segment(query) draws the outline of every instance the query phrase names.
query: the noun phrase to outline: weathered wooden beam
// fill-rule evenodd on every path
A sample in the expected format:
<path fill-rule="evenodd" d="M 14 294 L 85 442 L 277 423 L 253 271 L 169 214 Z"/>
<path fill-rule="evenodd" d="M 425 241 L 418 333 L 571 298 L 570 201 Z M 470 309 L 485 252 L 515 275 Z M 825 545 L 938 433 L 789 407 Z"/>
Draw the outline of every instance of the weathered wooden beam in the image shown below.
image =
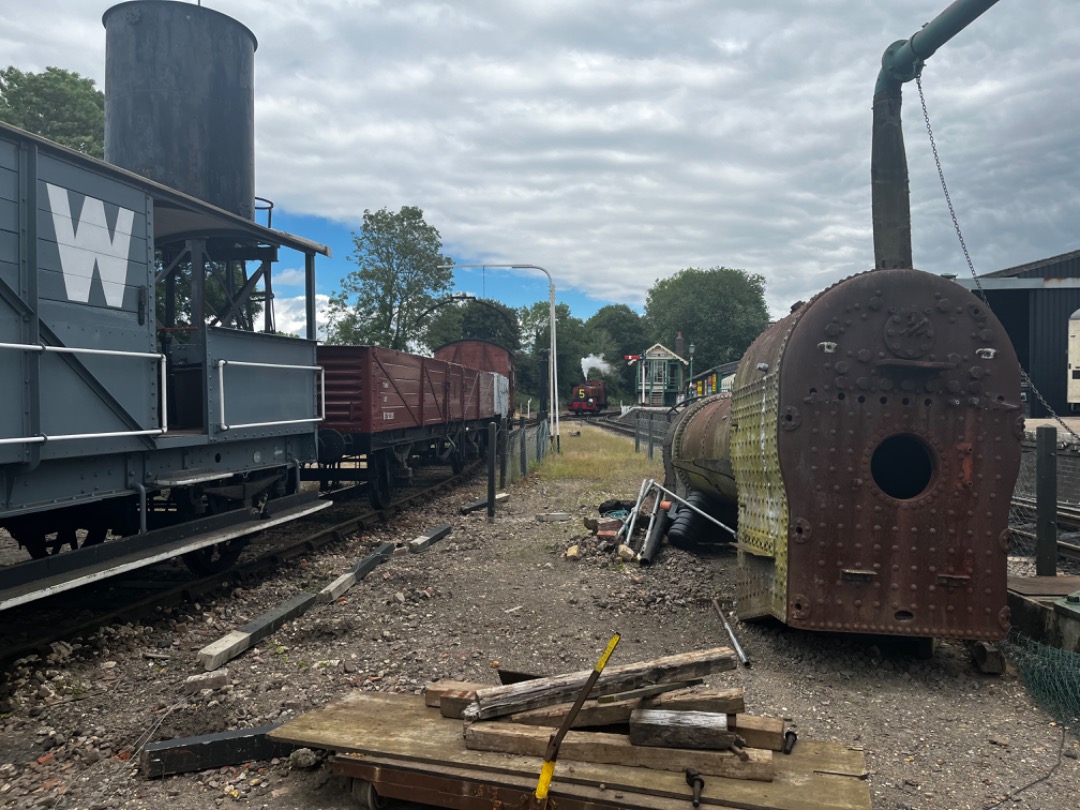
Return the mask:
<path fill-rule="evenodd" d="M 669 748 L 713 750 L 729 750 L 736 741 L 735 734 L 728 732 L 727 714 L 692 711 L 677 711 L 658 709 L 638 709 L 632 713 L 629 723 L 629 738 L 632 745 Z"/>
<path fill-rule="evenodd" d="M 729 727 L 733 725 L 735 716 L 745 708 L 743 688 L 732 688 L 682 693 L 668 693 L 647 699 L 635 699 L 611 702 L 589 701 L 585 703 L 574 723 L 573 728 L 593 727 L 628 723 L 632 712 L 636 709 L 645 708 L 718 712 L 727 714 Z M 564 703 L 509 715 L 506 719 L 511 722 L 552 727 L 558 726 L 572 704 Z M 778 749 L 763 745 L 752 745 L 748 742 L 751 747 Z"/>
<path fill-rule="evenodd" d="M 635 766 L 667 771 L 691 768 L 705 775 L 760 781 L 772 781 L 774 777 L 773 752 L 747 748 L 745 761 L 728 751 L 681 750 L 676 754 L 672 749 L 632 745 L 626 736 L 596 732 L 569 731 L 563 740 L 559 752 L 560 760 Z M 520 755 L 540 757 L 544 755 L 550 735 L 549 729 L 505 722 L 488 722 L 469 725 L 465 733 L 466 748 L 473 750 L 494 751 Z"/>
<path fill-rule="evenodd" d="M 691 679 L 734 669 L 738 660 L 730 648 L 723 647 L 669 656 L 642 662 L 607 667 L 591 692 L 597 696 L 616 693 L 660 683 Z M 475 703 L 466 710 L 464 717 L 468 721 L 492 718 L 571 700 L 593 670 L 585 670 L 578 672 L 478 690 Z"/>
<path fill-rule="evenodd" d="M 784 742 L 784 721 L 778 718 L 764 717 L 737 713 L 728 715 L 728 728 L 744 740 L 747 747 L 775 751 L 782 751 Z"/>
<path fill-rule="evenodd" d="M 149 743 L 143 748 L 140 758 L 140 767 L 144 776 L 148 778 L 158 778 L 174 774 L 217 768 L 258 760 L 266 760 L 287 755 L 296 747 L 292 744 L 270 740 L 266 735 L 280 724 L 274 724 L 265 726 Z"/>
<path fill-rule="evenodd" d="M 571 728 L 597 727 L 627 723 L 633 710 L 640 707 L 640 700 L 634 700 L 603 704 L 590 700 L 583 705 L 573 723 Z M 535 726 L 558 727 L 572 706 L 569 702 L 508 715 L 505 719 L 510 722 Z"/>
<path fill-rule="evenodd" d="M 476 690 L 448 690 L 443 693 L 440 700 L 439 709 L 443 717 L 457 719 L 461 719 L 466 708 L 475 701 Z"/>
<path fill-rule="evenodd" d="M 447 692 L 458 691 L 467 691 L 474 692 L 479 689 L 487 688 L 491 684 L 484 684 L 448 679 L 441 679 L 428 684 L 425 688 L 424 693 L 425 706 L 438 708 L 443 694 Z"/>
<path fill-rule="evenodd" d="M 660 694 L 679 690 L 702 684 L 704 679 L 697 678 L 689 680 L 655 685 L 615 694 L 598 697 L 598 702 L 607 703 L 640 698 L 653 697 Z"/>
<path fill-rule="evenodd" d="M 690 692 L 679 692 L 663 694 L 642 701 L 641 708 L 659 708 L 675 710 L 685 710 L 715 712 L 723 712 L 730 715 L 745 711 L 744 690 L 740 688 L 713 689 Z"/>

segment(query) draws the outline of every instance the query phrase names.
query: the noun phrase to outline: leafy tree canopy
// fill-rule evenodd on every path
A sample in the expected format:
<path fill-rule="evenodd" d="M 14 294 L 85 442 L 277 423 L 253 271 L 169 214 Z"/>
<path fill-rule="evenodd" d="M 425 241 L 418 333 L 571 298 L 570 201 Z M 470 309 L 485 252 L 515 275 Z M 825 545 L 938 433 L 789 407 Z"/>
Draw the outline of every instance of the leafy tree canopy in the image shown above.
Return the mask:
<path fill-rule="evenodd" d="M 514 352 L 520 349 L 519 328 L 516 311 L 495 300 L 471 298 L 455 302 L 451 299 L 442 299 L 447 305 L 438 307 L 427 322 L 425 332 L 425 342 L 431 350 L 450 342 L 463 339 L 483 340 L 498 344 Z"/>
<path fill-rule="evenodd" d="M 653 341 L 648 340 L 644 320 L 626 304 L 604 306 L 586 321 L 586 326 L 594 336 L 594 344 L 599 348 L 598 352 L 612 368 L 609 381 L 616 384 L 608 396 L 620 395 L 632 399 L 635 391 L 637 366 L 631 366 L 625 359 L 625 355 L 640 355 Z"/>
<path fill-rule="evenodd" d="M 48 67 L 42 73 L 26 73 L 11 66 L 0 71 L 0 120 L 97 158 L 103 158 L 104 134 L 104 94 L 95 88 L 93 80 L 60 68 Z"/>
<path fill-rule="evenodd" d="M 695 345 L 695 371 L 701 371 L 722 363 L 740 359 L 751 342 L 768 326 L 769 318 L 764 296 L 765 284 L 763 276 L 738 269 L 715 267 L 710 269 L 688 268 L 655 283 L 647 295 L 645 319 L 652 342 L 661 342 L 671 348 L 676 334 L 681 330 L 687 343 Z"/>
<path fill-rule="evenodd" d="M 466 298 L 452 306 L 438 309 L 424 330 L 424 341 L 433 350 L 453 340 L 486 340 L 515 352 L 521 349 L 521 337 L 519 337 L 516 311 L 498 301 L 487 298 Z"/>
<path fill-rule="evenodd" d="M 521 327 L 522 342 L 527 349 L 518 356 L 517 370 L 519 391 L 538 396 L 541 390 L 546 390 L 547 378 L 541 364 L 541 352 L 550 348 L 550 306 L 548 301 L 542 301 L 518 310 L 518 316 Z M 568 304 L 556 303 L 556 339 L 559 400 L 565 405 L 570 387 L 582 380 L 581 359 L 592 353 L 590 337 L 584 323 L 572 315 Z"/>
<path fill-rule="evenodd" d="M 360 231 L 353 234 L 355 252 L 349 257 L 359 266 L 342 279 L 341 288 L 331 296 L 328 311 L 328 342 L 384 346 L 405 351 L 416 338 L 416 321 L 435 301 L 451 288 L 452 270 L 438 266 L 451 264 L 451 260 L 441 254 L 442 243 L 438 230 L 425 222 L 421 208 L 404 205 L 398 212 L 365 210 Z"/>

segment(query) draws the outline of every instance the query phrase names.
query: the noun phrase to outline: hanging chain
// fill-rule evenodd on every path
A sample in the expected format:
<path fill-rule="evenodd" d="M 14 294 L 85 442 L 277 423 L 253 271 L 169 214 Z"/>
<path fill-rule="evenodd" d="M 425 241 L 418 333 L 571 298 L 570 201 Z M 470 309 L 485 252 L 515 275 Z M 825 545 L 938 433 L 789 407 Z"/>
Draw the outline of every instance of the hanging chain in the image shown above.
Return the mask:
<path fill-rule="evenodd" d="M 990 309 L 988 300 L 975 269 L 962 233 L 946 182 L 929 118 L 920 75 L 916 75 L 916 79 L 924 120 L 939 178 L 954 228 L 979 296 Z M 1065 432 L 1080 443 L 1080 437 L 1063 420 L 1050 405 L 1038 389 L 1021 364 L 1019 368 L 1022 379 L 1027 385 L 1029 391 L 1033 393 L 1051 416 Z"/>

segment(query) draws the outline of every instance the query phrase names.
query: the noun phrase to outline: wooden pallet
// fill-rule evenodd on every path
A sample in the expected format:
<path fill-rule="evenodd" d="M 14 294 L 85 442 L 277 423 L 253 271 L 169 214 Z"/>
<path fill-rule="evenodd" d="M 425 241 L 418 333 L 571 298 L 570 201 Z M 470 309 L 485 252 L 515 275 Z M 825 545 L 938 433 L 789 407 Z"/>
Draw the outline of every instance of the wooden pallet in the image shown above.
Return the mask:
<path fill-rule="evenodd" d="M 527 807 L 539 773 L 540 760 L 532 757 L 466 749 L 461 721 L 444 717 L 419 696 L 362 692 L 278 726 L 267 736 L 276 741 L 338 752 L 335 767 L 338 773 L 371 783 L 381 796 L 468 810 L 484 810 L 495 805 Z M 799 740 L 791 755 L 776 754 L 776 777 L 771 783 L 706 776 L 701 805 L 714 810 L 871 810 L 863 750 L 833 743 Z M 687 810 L 691 793 L 681 772 L 577 762 L 560 755 L 549 795 L 561 810 L 584 810 L 588 808 L 641 808 L 647 810 Z"/>

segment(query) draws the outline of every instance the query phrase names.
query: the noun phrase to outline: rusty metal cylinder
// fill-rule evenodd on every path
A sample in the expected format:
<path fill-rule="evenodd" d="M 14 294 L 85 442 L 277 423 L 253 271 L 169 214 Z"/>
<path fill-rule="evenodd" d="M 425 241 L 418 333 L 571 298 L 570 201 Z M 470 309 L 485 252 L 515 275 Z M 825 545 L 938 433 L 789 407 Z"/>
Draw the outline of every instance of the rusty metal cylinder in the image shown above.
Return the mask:
<path fill-rule="evenodd" d="M 697 491 L 707 495 L 713 500 L 732 504 L 737 502 L 737 491 L 730 460 L 730 418 L 732 401 L 728 392 L 703 399 L 691 405 L 669 429 L 665 455 L 665 478 L 670 488 L 679 485 L 686 491 Z"/>
<path fill-rule="evenodd" d="M 114 5 L 102 15 L 106 33 L 105 120 L 105 160 L 251 220 L 254 216 L 254 54 L 258 44 L 253 33 L 241 23 L 217 11 L 190 3 L 142 0 Z"/>
<path fill-rule="evenodd" d="M 839 282 L 767 329 L 746 352 L 736 374 L 730 399 L 714 398 L 689 407 L 669 433 L 665 448 L 666 471 L 683 489 L 708 493 L 716 503 L 737 502 L 741 579 L 738 607 L 741 618 L 772 615 L 793 626 L 821 630 L 975 639 L 1000 639 L 1009 628 L 1005 569 L 1009 543 L 1008 510 L 1019 467 L 1023 423 L 1018 359 L 1006 331 L 983 301 L 949 279 L 907 268 L 872 271 Z"/>

